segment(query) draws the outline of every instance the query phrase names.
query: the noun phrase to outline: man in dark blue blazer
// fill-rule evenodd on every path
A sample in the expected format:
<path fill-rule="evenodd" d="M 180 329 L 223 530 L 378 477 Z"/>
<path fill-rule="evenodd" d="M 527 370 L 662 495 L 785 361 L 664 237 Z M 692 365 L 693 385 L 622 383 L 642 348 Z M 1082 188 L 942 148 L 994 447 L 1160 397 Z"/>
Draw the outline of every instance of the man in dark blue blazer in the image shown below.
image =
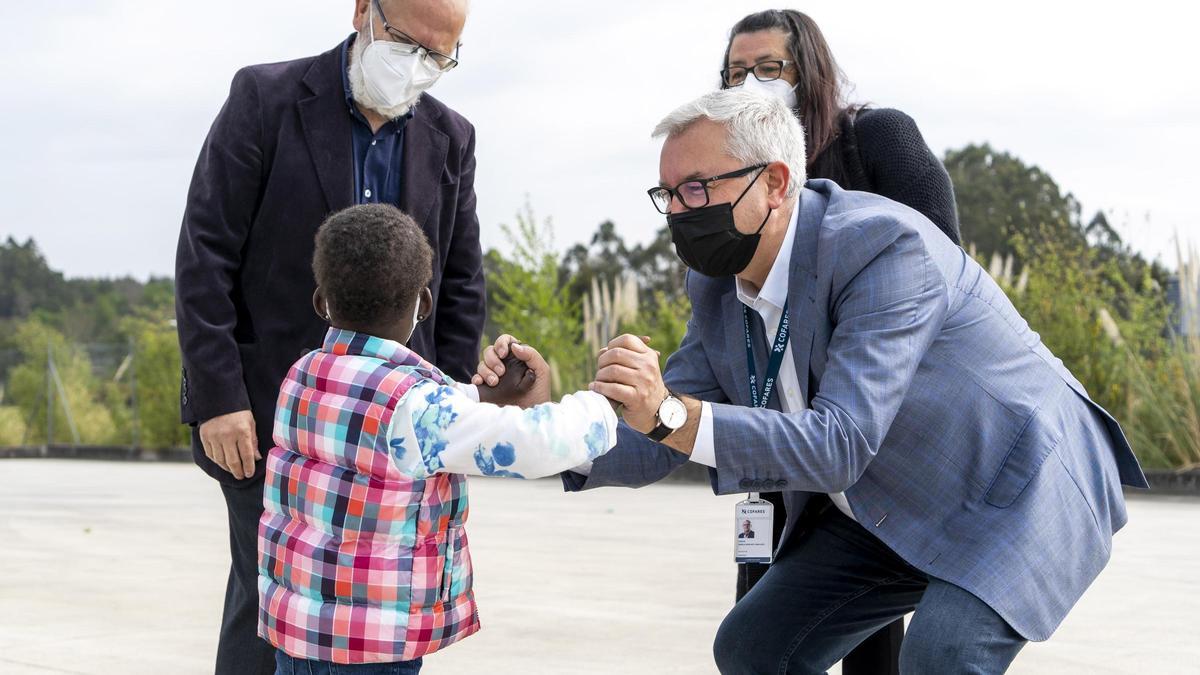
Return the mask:
<path fill-rule="evenodd" d="M 228 507 L 232 564 L 228 580 L 216 672 L 269 673 L 275 669 L 273 649 L 257 637 L 256 536 L 263 495 L 263 455 L 270 446 L 275 403 L 286 370 L 302 353 L 320 345 L 326 325 L 312 310 L 315 285 L 311 267 L 314 232 L 329 213 L 358 203 L 389 202 L 414 217 L 437 253 L 431 286 L 436 308 L 417 327 L 410 345 L 456 379 L 466 377 L 476 360 L 484 318 L 484 289 L 474 188 L 474 129 L 468 121 L 424 92 L 457 63 L 457 49 L 467 10 L 464 0 L 355 0 L 354 35 L 328 52 L 300 60 L 242 68 L 233 78 L 231 90 L 204 143 L 189 190 L 176 258 L 177 316 L 183 363 L 181 418 L 193 427 L 193 455 L 198 465 L 221 483 Z"/>

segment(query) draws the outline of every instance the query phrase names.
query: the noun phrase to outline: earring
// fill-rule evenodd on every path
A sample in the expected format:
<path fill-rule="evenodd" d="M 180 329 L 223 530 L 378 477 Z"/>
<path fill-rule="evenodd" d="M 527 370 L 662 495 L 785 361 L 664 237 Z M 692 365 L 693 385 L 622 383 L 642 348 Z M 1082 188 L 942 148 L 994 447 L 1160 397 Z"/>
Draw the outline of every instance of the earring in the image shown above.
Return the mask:
<path fill-rule="evenodd" d="M 417 322 L 419 323 L 425 320 L 426 317 L 418 314 L 416 318 L 417 318 Z"/>

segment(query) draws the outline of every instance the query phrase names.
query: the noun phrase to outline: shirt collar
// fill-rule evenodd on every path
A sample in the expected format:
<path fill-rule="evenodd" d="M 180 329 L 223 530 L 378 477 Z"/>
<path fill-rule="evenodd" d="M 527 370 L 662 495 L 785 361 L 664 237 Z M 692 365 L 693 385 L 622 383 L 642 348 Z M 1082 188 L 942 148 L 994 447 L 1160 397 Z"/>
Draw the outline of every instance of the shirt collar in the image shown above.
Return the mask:
<path fill-rule="evenodd" d="M 790 265 L 800 207 L 800 202 L 798 198 L 794 202 L 788 225 L 775 260 L 761 288 L 756 294 L 749 284 L 744 283 L 740 278 L 735 278 L 737 297 L 742 303 L 758 311 L 764 302 L 782 311 L 787 299 L 791 264 Z"/>
<path fill-rule="evenodd" d="M 354 99 L 349 77 L 349 67 L 350 51 L 358 33 L 351 33 L 341 45 L 341 73 L 345 100 L 350 114 L 356 119 L 366 124 L 366 119 L 359 110 L 357 104 Z M 413 115 L 417 105 L 413 105 L 404 115 L 388 122 L 396 124 L 396 132 L 400 132 Z"/>
<path fill-rule="evenodd" d="M 325 337 L 322 351 L 340 356 L 347 355 L 378 359 L 392 364 L 413 367 L 440 384 L 449 384 L 451 380 L 419 355 L 398 342 L 359 332 L 338 328 L 330 326 Z"/>

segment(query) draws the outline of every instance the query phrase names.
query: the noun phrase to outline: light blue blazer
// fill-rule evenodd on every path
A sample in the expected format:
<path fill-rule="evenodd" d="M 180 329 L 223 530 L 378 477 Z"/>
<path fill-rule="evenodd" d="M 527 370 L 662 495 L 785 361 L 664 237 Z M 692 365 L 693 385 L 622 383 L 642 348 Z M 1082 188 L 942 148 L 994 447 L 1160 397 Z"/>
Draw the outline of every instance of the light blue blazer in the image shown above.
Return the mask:
<path fill-rule="evenodd" d="M 1117 421 L 1090 400 L 1082 385 L 1042 343 L 987 273 L 918 211 L 870 193 L 845 191 L 828 180 L 811 180 L 801 192 L 789 287 L 792 354 L 810 409 L 793 413 L 751 408 L 741 306 L 731 278 L 717 279 L 690 272 L 687 285 L 693 311 L 680 349 L 668 360 L 664 378 L 671 390 L 711 402 L 717 467 L 710 472 L 715 493 L 784 490 L 788 519 L 780 545 L 790 536 L 810 494 L 845 492 L 857 520 L 917 569 L 971 592 L 994 608 L 1015 630 L 1030 640 L 1046 640 L 1109 560 L 1112 534 L 1127 521 L 1121 485 L 1148 486 Z M 652 484 L 685 462 L 687 458 L 623 425 L 616 448 L 594 462 L 590 475 L 563 474 L 567 490 Z M 765 368 L 767 343 L 759 320 L 755 362 Z"/>

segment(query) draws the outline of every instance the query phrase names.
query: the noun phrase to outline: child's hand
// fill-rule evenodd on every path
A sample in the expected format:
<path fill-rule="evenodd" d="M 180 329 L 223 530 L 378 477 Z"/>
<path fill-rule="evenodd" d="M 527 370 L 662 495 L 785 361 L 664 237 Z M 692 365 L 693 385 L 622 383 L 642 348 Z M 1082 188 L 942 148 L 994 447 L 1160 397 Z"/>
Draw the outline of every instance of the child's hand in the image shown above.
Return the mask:
<path fill-rule="evenodd" d="M 471 383 L 478 385 L 481 401 L 503 405 L 517 405 L 524 408 L 550 401 L 550 374 L 548 364 L 536 350 L 515 340 L 512 336 L 502 335 L 495 344 L 487 347 Z"/>
<path fill-rule="evenodd" d="M 510 352 L 508 356 L 501 361 L 505 371 L 499 379 L 498 384 L 493 387 L 489 387 L 488 398 L 489 402 L 505 405 L 518 405 L 524 395 L 533 389 L 536 382 L 536 377 L 533 371 L 520 359 L 515 354 Z"/>

